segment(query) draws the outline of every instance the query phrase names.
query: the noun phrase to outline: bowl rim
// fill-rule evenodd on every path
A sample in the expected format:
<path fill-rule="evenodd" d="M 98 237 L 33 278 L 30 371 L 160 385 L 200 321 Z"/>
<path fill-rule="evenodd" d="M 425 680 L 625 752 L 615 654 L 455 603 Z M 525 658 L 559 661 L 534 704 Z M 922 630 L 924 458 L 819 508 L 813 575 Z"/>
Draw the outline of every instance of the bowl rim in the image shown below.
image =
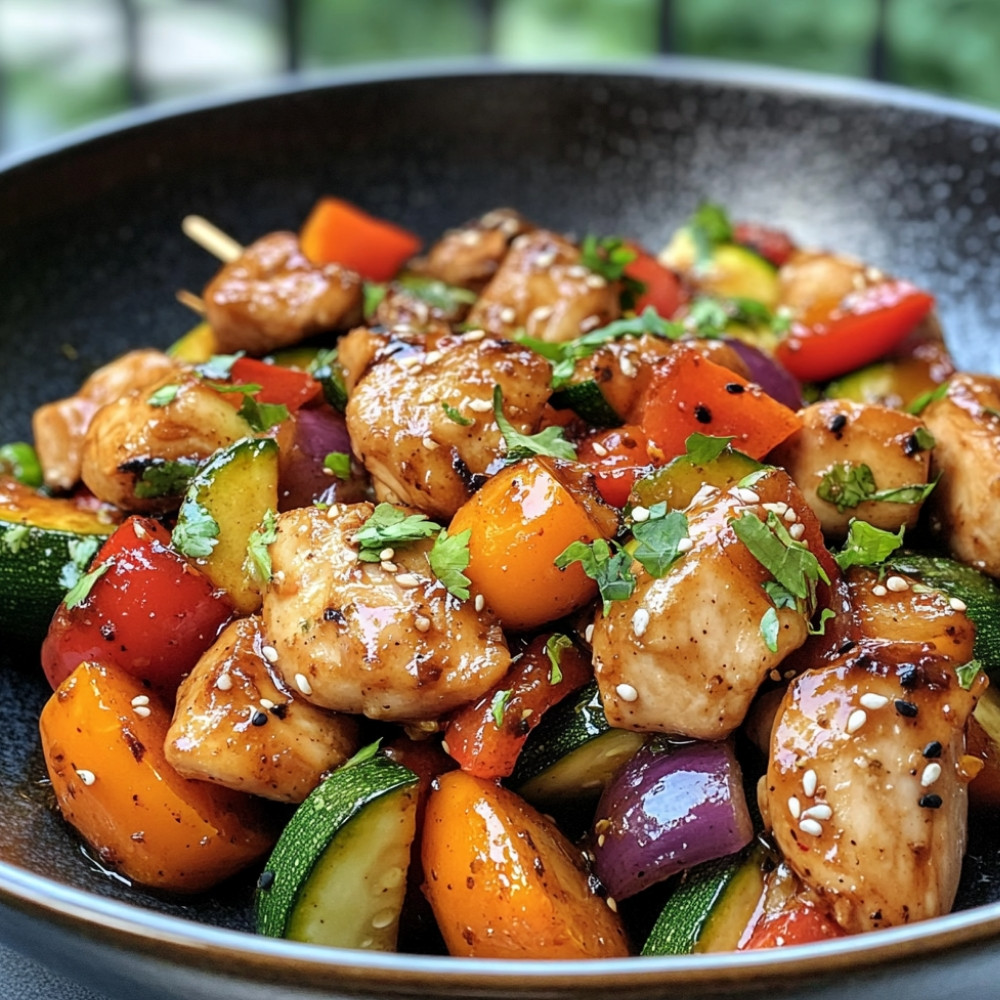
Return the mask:
<path fill-rule="evenodd" d="M 598 988 L 613 980 L 616 988 L 737 984 L 744 990 L 778 981 L 788 986 L 821 976 L 834 976 L 967 950 L 1000 937 L 1000 901 L 908 925 L 835 940 L 764 951 L 591 960 L 472 959 L 404 953 L 382 953 L 314 946 L 211 925 L 77 889 L 0 859 L 0 906 L 119 949 L 154 957 L 169 949 L 169 960 L 216 972 L 234 965 L 263 981 L 314 985 L 334 989 L 354 984 L 366 991 L 378 986 L 408 985 L 431 976 L 440 989 L 509 990 L 513 985 L 536 989 Z M 402 61 L 278 76 L 263 84 L 238 87 L 201 96 L 174 99 L 123 112 L 0 157 L 0 184 L 47 160 L 74 153 L 83 147 L 188 115 L 320 91 L 467 77 L 646 78 L 724 88 L 740 88 L 911 110 L 1000 129 L 1000 110 L 892 84 L 771 66 L 683 56 L 668 56 L 630 62 L 512 63 L 490 58 Z"/>

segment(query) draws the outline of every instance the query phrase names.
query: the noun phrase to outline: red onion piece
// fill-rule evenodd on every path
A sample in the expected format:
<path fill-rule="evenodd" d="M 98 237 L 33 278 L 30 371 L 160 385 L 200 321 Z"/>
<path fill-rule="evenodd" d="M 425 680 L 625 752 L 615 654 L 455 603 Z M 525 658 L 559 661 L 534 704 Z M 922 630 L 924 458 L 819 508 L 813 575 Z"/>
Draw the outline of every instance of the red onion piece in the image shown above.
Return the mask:
<path fill-rule="evenodd" d="M 751 381 L 761 386 L 764 391 L 774 399 L 793 410 L 799 410 L 804 404 L 800 384 L 778 361 L 759 349 L 735 337 L 729 337 L 724 340 L 740 357 L 747 366 Z"/>
<path fill-rule="evenodd" d="M 341 479 L 324 469 L 324 459 L 332 452 L 352 454 L 350 441 L 343 415 L 328 405 L 299 410 L 294 416 L 294 434 L 291 446 L 282 452 L 279 474 L 279 509 L 283 511 L 309 505 L 317 501 L 327 503 L 337 502 L 352 503 L 366 498 L 367 479 L 363 469 L 355 458 L 351 460 L 351 476 L 347 479 Z"/>
<path fill-rule="evenodd" d="M 644 745 L 614 777 L 601 798 L 596 814 L 593 843 L 594 871 L 614 899 L 624 899 L 691 866 L 734 853 L 751 841 L 753 829 L 743 790 L 741 772 L 730 741 L 676 744 L 658 737 Z"/>

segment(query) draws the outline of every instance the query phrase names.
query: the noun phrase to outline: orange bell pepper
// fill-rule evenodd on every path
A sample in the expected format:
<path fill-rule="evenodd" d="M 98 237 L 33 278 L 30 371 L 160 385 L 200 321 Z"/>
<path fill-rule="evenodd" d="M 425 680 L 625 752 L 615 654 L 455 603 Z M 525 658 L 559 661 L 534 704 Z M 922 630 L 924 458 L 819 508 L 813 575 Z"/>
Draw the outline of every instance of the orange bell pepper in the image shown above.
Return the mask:
<path fill-rule="evenodd" d="M 576 563 L 563 571 L 556 568 L 553 561 L 572 541 L 589 541 L 615 533 L 603 531 L 581 500 L 569 490 L 557 473 L 554 461 L 534 456 L 503 469 L 484 484 L 456 513 L 448 530 L 451 537 L 469 529 L 469 564 L 465 571 L 473 587 L 507 628 L 518 630 L 536 627 L 582 607 L 596 596 L 597 586 Z"/>
<path fill-rule="evenodd" d="M 754 950 L 797 945 L 844 936 L 846 932 L 832 920 L 815 907 L 796 901 L 787 909 L 765 916 L 756 924 L 749 938 L 740 950 Z"/>
<path fill-rule="evenodd" d="M 422 241 L 416 235 L 390 222 L 372 216 L 342 199 L 328 197 L 318 200 L 300 231 L 300 245 L 305 256 L 316 265 L 335 263 L 355 271 L 363 278 L 376 282 L 388 281 L 395 276 L 403 264 L 419 250 Z"/>
<path fill-rule="evenodd" d="M 457 770 L 440 777 L 428 800 L 421 856 L 425 873 L 424 893 L 429 900 L 449 953 L 457 956 L 536 959 L 562 959 L 627 956 L 628 945 L 620 919 L 605 900 L 593 892 L 582 854 L 556 826 L 514 793 L 494 783 Z"/>
<path fill-rule="evenodd" d="M 660 463 L 685 453 L 687 438 L 694 433 L 723 437 L 733 436 L 733 448 L 759 460 L 803 425 L 797 414 L 730 370 L 707 359 L 697 350 L 691 347 L 675 351 L 656 363 L 649 383 L 637 407 L 640 427 L 650 442 L 650 452 Z"/>
<path fill-rule="evenodd" d="M 616 508 L 624 508 L 634 483 L 649 470 L 652 464 L 645 435 L 637 425 L 623 425 L 622 427 L 597 432 L 580 443 L 577 460 L 589 466 L 595 478 L 595 486 L 605 502 Z"/>
<path fill-rule="evenodd" d="M 96 851 L 102 862 L 142 885 L 180 893 L 200 892 L 233 875 L 268 851 L 275 839 L 256 800 L 247 795 L 206 782 L 181 778 L 167 762 L 163 748 L 172 710 L 136 678 L 117 666 L 84 662 L 58 687 L 39 716 L 42 747 L 55 796 L 64 817 Z"/>

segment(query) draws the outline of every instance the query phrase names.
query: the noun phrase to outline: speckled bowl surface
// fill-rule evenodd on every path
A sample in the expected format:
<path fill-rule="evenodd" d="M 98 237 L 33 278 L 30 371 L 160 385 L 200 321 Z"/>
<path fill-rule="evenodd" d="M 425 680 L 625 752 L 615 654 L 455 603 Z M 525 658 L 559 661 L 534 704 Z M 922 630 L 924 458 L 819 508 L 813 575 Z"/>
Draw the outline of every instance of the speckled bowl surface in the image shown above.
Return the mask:
<path fill-rule="evenodd" d="M 33 406 L 71 391 L 94 367 L 133 345 L 166 346 L 192 323 L 173 293 L 203 287 L 216 265 L 180 234 L 181 216 L 200 212 L 243 242 L 275 228 L 296 228 L 318 194 L 337 193 L 428 237 L 498 204 L 511 205 L 549 227 L 577 233 L 626 234 L 657 248 L 703 198 L 722 202 L 734 215 L 784 226 L 802 242 L 848 251 L 932 289 L 957 359 L 966 368 L 1000 371 L 1000 114 L 881 86 L 689 61 L 587 71 L 503 70 L 487 65 L 413 68 L 332 78 L 156 116 L 134 116 L 28 159 L 0 163 L 0 355 L 4 380 L 0 441 L 26 438 Z M 433 997 L 634 998 L 858 997 L 868 990 L 914 999 L 994 995 L 1000 974 L 1000 840 L 993 822 L 974 823 L 957 913 L 923 924 L 781 952 L 593 962 L 501 962 L 335 951 L 249 935 L 249 887 L 239 881 L 204 901 L 168 902 L 130 889 L 97 869 L 54 813 L 47 795 L 34 721 L 47 694 L 34 649 L 7 645 L 2 652 L 0 763 L 0 939 L 62 973 L 114 997 L 262 1000 L 266 997 Z"/>

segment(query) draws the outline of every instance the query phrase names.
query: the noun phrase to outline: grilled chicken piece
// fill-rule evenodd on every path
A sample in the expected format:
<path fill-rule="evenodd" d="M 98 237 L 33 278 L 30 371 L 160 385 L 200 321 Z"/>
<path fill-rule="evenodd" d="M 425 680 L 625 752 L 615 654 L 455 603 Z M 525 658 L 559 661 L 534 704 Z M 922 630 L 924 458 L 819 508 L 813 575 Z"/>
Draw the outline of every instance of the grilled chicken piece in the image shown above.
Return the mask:
<path fill-rule="evenodd" d="M 810 316 L 824 317 L 847 296 L 883 279 L 882 273 L 853 257 L 814 250 L 798 250 L 779 271 L 779 304 L 808 323 Z"/>
<path fill-rule="evenodd" d="M 956 374 L 949 382 L 946 396 L 927 405 L 921 415 L 936 442 L 932 457 L 931 474 L 942 477 L 927 502 L 932 528 L 956 558 L 1000 578 L 1000 521 L 996 514 L 1000 500 L 1000 409 L 1000 378 L 984 375 Z"/>
<path fill-rule="evenodd" d="M 519 328 L 533 338 L 551 342 L 571 340 L 620 316 L 620 289 L 618 283 L 610 283 L 581 263 L 581 252 L 573 243 L 552 232 L 537 230 L 515 240 L 492 281 L 484 290 L 468 316 L 468 323 L 497 336 L 509 336 Z"/>
<path fill-rule="evenodd" d="M 298 691 L 287 684 L 272 665 L 273 651 L 262 639 L 260 618 L 252 617 L 232 622 L 179 686 L 173 720 L 165 740 L 166 759 L 183 777 L 205 780 L 270 799 L 292 803 L 300 803 L 319 782 L 324 772 L 341 764 L 358 749 L 358 725 L 352 717 L 332 713 L 307 702 Z"/>
<path fill-rule="evenodd" d="M 777 629 L 771 649 L 763 634 L 764 617 L 776 608 L 763 586 L 774 579 L 738 537 L 730 522 L 748 514 L 766 523 L 769 513 L 827 563 L 816 519 L 787 475 L 776 468 L 748 489 L 734 488 L 724 492 L 707 486 L 686 510 L 691 547 L 662 577 L 654 578 L 637 562 L 632 563 L 637 585 L 629 599 L 613 601 L 606 615 L 598 613 L 592 639 L 595 672 L 608 722 L 619 728 L 680 734 L 702 739 L 723 739 L 741 724 L 759 687 L 788 653 L 804 643 L 812 610 L 806 601 L 795 607 L 777 607 Z"/>
<path fill-rule="evenodd" d="M 194 465 L 225 445 L 252 434 L 251 428 L 228 402 L 194 373 L 181 371 L 139 389 L 133 389 L 97 411 L 90 423 L 83 442 L 81 475 L 86 486 L 100 499 L 129 511 L 162 512 L 177 506 L 178 492 L 161 493 L 142 479 L 147 469 L 173 462 L 185 462 Z M 184 481 L 178 481 L 181 493 Z"/>
<path fill-rule="evenodd" d="M 479 331 L 439 341 L 436 349 L 425 351 L 412 347 L 388 345 L 353 389 L 346 410 L 347 425 L 355 451 L 372 477 L 377 497 L 422 511 L 435 518 L 448 520 L 473 492 L 503 452 L 502 438 L 493 413 L 493 387 L 501 386 L 504 414 L 519 432 L 531 434 L 538 428 L 550 391 L 550 364 L 531 350 L 483 336 Z"/>
<path fill-rule="evenodd" d="M 534 230 L 534 226 L 512 209 L 500 208 L 489 212 L 465 226 L 447 231 L 425 256 L 411 263 L 411 270 L 451 285 L 480 291 L 495 274 L 513 239 Z"/>
<path fill-rule="evenodd" d="M 826 539 L 838 542 L 846 537 L 850 520 L 855 517 L 885 530 L 897 531 L 901 525 L 911 530 L 918 521 L 931 460 L 923 421 L 906 413 L 880 406 L 840 400 L 825 400 L 802 409 L 803 427 L 775 449 L 770 460 L 788 471 L 820 520 Z M 905 494 L 912 502 L 872 499 L 862 497 L 906 487 L 916 487 Z"/>
<path fill-rule="evenodd" d="M 206 317 L 213 330 L 219 353 L 242 351 L 258 355 L 293 344 L 315 333 L 355 325 L 362 317 L 362 281 L 356 273 L 334 264 L 314 265 L 303 255 L 294 232 L 275 232 L 255 241 L 235 260 L 224 265 L 204 290 Z"/>
<path fill-rule="evenodd" d="M 80 480 L 84 437 L 91 421 L 98 409 L 133 389 L 140 389 L 168 374 L 180 371 L 180 366 L 164 353 L 149 348 L 127 353 L 95 371 L 74 395 L 39 407 L 33 414 L 32 425 L 36 450 L 43 469 L 45 484 L 52 489 L 69 490 Z"/>
<path fill-rule="evenodd" d="M 360 562 L 354 536 L 373 513 L 372 504 L 333 505 L 326 511 L 304 507 L 278 516 L 276 541 L 270 546 L 273 575 L 265 594 L 262 613 L 267 640 L 277 651 L 277 670 L 312 703 L 341 712 L 364 714 L 370 718 L 403 721 L 430 721 L 486 692 L 506 671 L 511 659 L 501 629 L 489 613 L 476 611 L 473 602 L 454 598 L 430 570 L 427 559 L 430 539 L 400 547 L 384 562 Z"/>
<path fill-rule="evenodd" d="M 949 912 L 956 893 L 965 845 L 968 774 L 963 765 L 965 724 L 978 695 L 960 687 L 951 661 L 923 644 L 866 640 L 832 666 L 806 672 L 792 681 L 776 719 L 767 774 L 761 785 L 762 805 L 781 851 L 813 896 L 847 932 L 855 933 L 925 919 Z"/>

